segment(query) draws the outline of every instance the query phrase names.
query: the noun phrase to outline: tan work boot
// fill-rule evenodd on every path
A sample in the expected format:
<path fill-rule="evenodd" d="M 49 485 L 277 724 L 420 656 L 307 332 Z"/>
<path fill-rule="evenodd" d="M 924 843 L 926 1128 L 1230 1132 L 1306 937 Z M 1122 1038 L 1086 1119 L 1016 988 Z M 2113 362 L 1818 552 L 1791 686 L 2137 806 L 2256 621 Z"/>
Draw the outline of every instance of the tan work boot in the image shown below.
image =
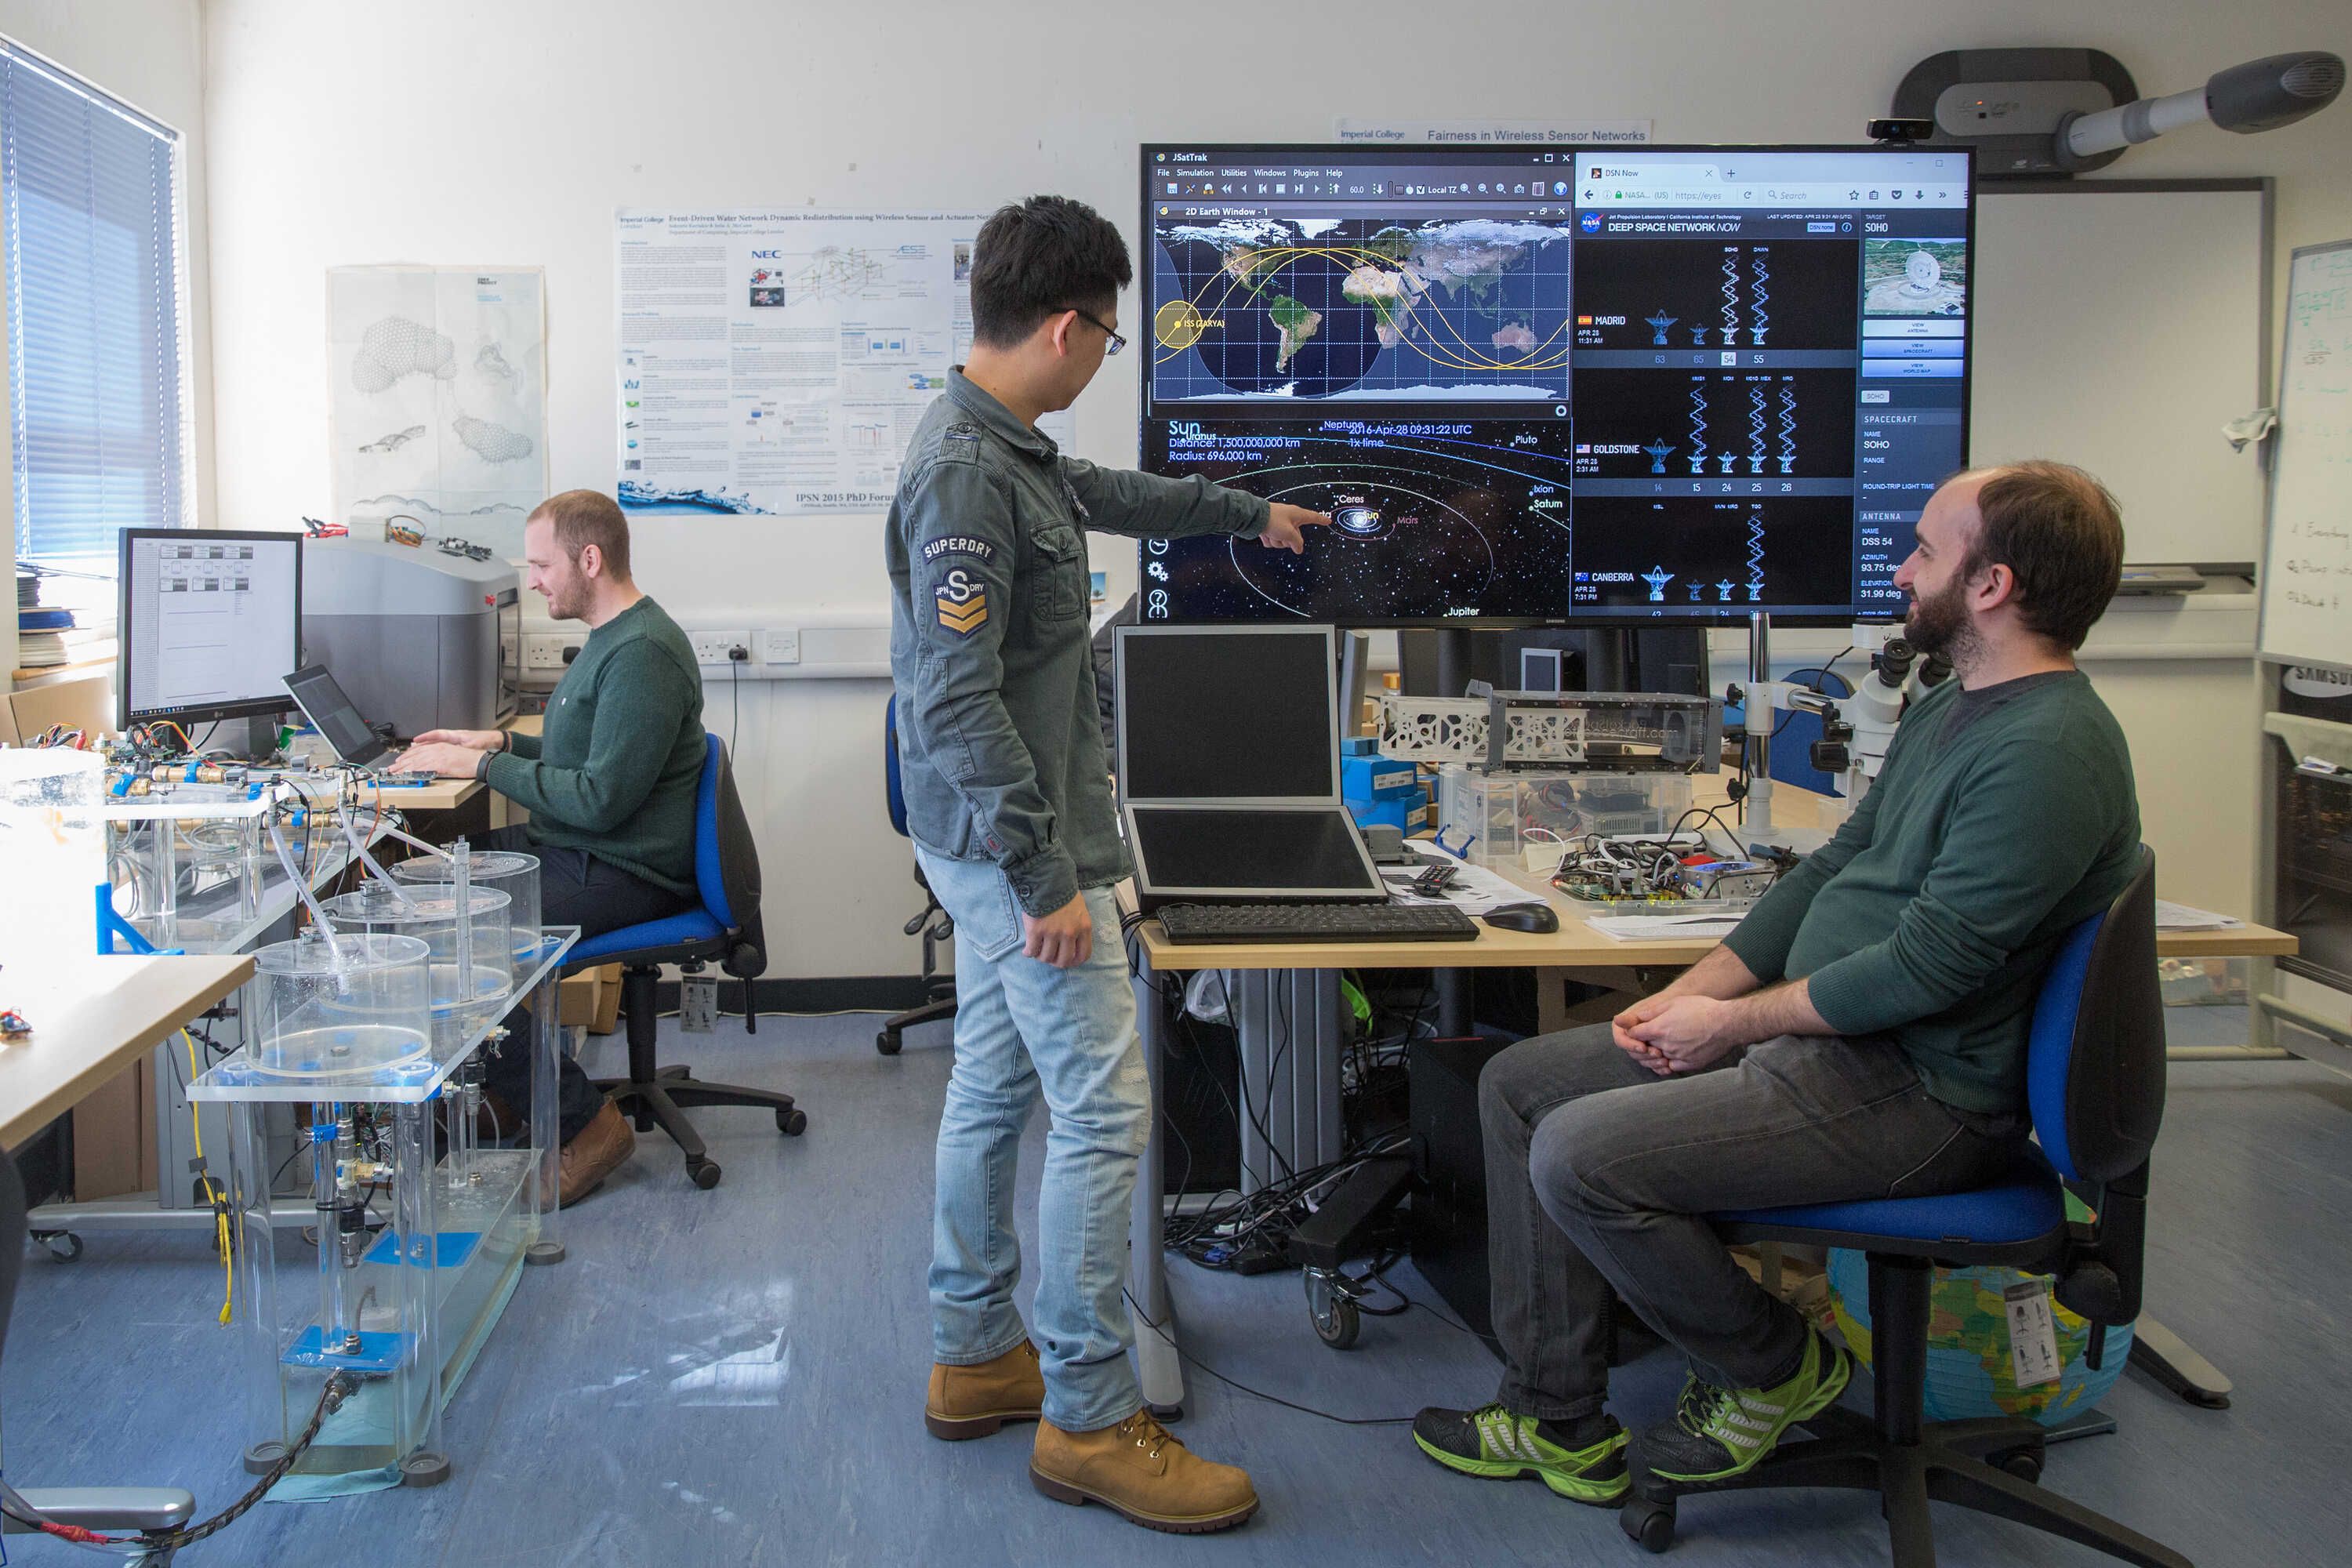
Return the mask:
<path fill-rule="evenodd" d="M 611 1173 L 630 1157 L 635 1147 L 635 1131 L 614 1103 L 608 1100 L 587 1126 L 562 1146 L 560 1153 L 559 1207 L 569 1207 L 594 1191 Z"/>
<path fill-rule="evenodd" d="M 1067 1503 L 1100 1502 L 1135 1524 L 1163 1531 L 1194 1533 L 1214 1531 L 1243 1523 L 1255 1514 L 1260 1503 L 1246 1471 L 1195 1457 L 1144 1408 L 1115 1426 L 1080 1434 L 1063 1431 L 1049 1421 L 1040 1420 L 1030 1471 L 1034 1488 L 1045 1496 Z"/>
<path fill-rule="evenodd" d="M 964 1366 L 934 1363 L 925 1409 L 925 1425 L 934 1436 L 951 1442 L 995 1434 L 1006 1422 L 1040 1420 L 1045 1389 L 1036 1348 L 1027 1339 L 990 1362 Z"/>

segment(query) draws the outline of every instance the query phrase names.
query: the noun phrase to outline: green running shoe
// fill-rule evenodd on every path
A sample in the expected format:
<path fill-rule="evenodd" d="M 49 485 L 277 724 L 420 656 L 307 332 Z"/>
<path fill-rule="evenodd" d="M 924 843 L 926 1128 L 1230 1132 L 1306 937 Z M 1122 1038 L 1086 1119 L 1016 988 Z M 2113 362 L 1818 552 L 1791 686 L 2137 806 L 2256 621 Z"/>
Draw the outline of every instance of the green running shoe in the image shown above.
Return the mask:
<path fill-rule="evenodd" d="M 1534 1472 L 1554 1494 L 1590 1505 L 1616 1506 L 1631 1489 L 1625 1456 L 1629 1436 L 1611 1419 L 1607 1436 L 1585 1448 L 1570 1450 L 1543 1436 L 1538 1417 L 1511 1415 L 1498 1402 L 1470 1412 L 1432 1406 L 1420 1412 L 1413 1424 L 1413 1441 L 1429 1458 L 1459 1473 L 1490 1479 L 1516 1479 Z"/>
<path fill-rule="evenodd" d="M 1788 1428 L 1819 1414 L 1835 1403 L 1851 1381 L 1853 1363 L 1847 1353 L 1811 1330 L 1798 1373 L 1772 1389 L 1721 1389 L 1698 1382 L 1685 1387 L 1675 1418 L 1644 1430 L 1639 1440 L 1643 1462 L 1650 1473 L 1668 1481 L 1689 1483 L 1715 1482 L 1747 1472 L 1771 1451 Z"/>

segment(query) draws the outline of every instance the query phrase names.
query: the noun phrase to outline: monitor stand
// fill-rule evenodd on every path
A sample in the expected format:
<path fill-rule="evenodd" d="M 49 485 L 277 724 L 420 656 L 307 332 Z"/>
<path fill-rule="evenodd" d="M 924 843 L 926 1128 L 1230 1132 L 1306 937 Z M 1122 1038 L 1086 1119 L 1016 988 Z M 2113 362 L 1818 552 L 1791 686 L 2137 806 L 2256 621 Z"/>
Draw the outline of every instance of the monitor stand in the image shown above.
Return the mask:
<path fill-rule="evenodd" d="M 287 714 L 281 712 L 253 717 L 241 721 L 223 721 L 216 748 L 235 751 L 247 764 L 264 763 L 278 752 L 277 737 Z"/>

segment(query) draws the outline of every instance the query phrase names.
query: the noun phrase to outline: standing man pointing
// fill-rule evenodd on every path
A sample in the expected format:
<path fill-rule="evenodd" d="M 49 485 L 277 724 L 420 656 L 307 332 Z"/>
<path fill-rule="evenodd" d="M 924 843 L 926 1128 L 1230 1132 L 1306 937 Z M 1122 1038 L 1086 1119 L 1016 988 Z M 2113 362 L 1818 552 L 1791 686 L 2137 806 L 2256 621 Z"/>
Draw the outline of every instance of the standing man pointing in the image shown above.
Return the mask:
<path fill-rule="evenodd" d="M 894 595 L 892 658 L 908 821 L 925 875 L 959 929 L 956 1059 L 939 1131 L 931 1297 L 935 1351 L 925 1422 L 941 1438 L 982 1437 L 1011 1420 L 1039 1420 L 1030 1474 L 1038 1490 L 1065 1502 L 1100 1501 L 1138 1525 L 1192 1533 L 1243 1523 L 1258 1505 L 1246 1473 L 1194 1458 L 1149 1414 L 1127 1357 L 1133 1332 L 1124 1300 L 1129 1209 L 1151 1109 L 1111 886 L 1131 871 L 1117 829 L 1100 733 L 1087 621 L 1087 528 L 1135 536 L 1241 535 L 1297 552 L 1304 528 L 1330 519 L 1194 479 L 1176 481 L 1066 458 L 1035 426 L 1040 416 L 1067 407 L 1124 341 L 1114 329 L 1118 294 L 1133 274 L 1118 229 L 1079 202 L 1043 195 L 997 211 L 977 236 L 971 274 L 973 349 L 912 437 L 886 536 Z M 1041 1089 L 1053 1118 L 1040 1200 L 1041 1269 L 1034 1343 L 1012 1300 L 1021 1265 L 1012 1208 L 1020 1131 Z"/>

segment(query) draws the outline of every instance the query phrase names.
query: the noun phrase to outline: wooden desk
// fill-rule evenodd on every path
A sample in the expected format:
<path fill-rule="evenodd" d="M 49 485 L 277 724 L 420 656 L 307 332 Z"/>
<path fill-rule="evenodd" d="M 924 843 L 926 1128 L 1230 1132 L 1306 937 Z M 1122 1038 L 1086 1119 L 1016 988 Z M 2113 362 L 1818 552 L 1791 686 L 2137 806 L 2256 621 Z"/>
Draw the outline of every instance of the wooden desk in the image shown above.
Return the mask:
<path fill-rule="evenodd" d="M 1568 900 L 1545 887 L 1538 876 L 1512 877 L 1530 888 L 1530 899 L 1546 898 L 1561 917 L 1560 931 L 1542 935 L 1484 928 L 1475 942 L 1181 944 L 1169 942 L 1156 919 L 1143 923 L 1139 931 L 1150 967 L 1155 971 L 1421 968 L 1515 968 L 1604 970 L 1641 967 L 1683 968 L 1696 963 L 1718 944 L 1718 937 L 1706 936 L 1654 941 L 1628 941 L 1607 936 L 1591 927 Z M 2212 931 L 2158 931 L 2159 957 L 2199 958 L 2292 955 L 2298 946 L 2293 935 L 2252 923 Z"/>
<path fill-rule="evenodd" d="M 476 780 L 441 779 L 419 787 L 378 787 L 373 780 L 362 779 L 357 786 L 362 805 L 380 805 L 406 812 L 436 812 L 455 809 L 486 792 L 487 786 Z"/>
<path fill-rule="evenodd" d="M 0 1005 L 21 1010 L 36 1026 L 30 1037 L 0 1044 L 0 1148 L 13 1148 L 33 1135 L 175 1030 L 241 985 L 255 970 L 251 956 L 103 957 L 94 954 L 44 970 L 0 969 Z"/>
<path fill-rule="evenodd" d="M 442 779 L 420 787 L 378 789 L 369 781 L 361 782 L 362 801 L 372 805 L 379 795 L 384 805 L 410 812 L 437 812 L 452 810 L 470 803 L 488 790 L 486 785 L 475 780 Z M 519 715 L 500 727 L 517 733 L 536 735 L 541 732 L 543 715 Z"/>
<path fill-rule="evenodd" d="M 1263 1093 L 1272 1122 L 1307 1124 L 1319 1127 L 1338 1114 L 1338 1081 L 1318 1065 L 1332 1059 L 1327 1033 L 1337 1028 L 1337 995 L 1299 984 L 1300 973 L 1355 968 L 1528 969 L 1567 973 L 1622 990 L 1643 989 L 1640 970 L 1687 968 L 1719 944 L 1717 936 L 1626 942 L 1597 932 L 1542 874 L 1503 873 L 1552 905 L 1562 920 L 1556 933 L 1521 933 L 1482 926 L 1477 939 L 1466 942 L 1174 944 L 1154 919 L 1136 928 L 1141 963 L 1135 981 L 1139 1028 L 1154 1101 L 1159 1102 L 1167 1030 L 1157 976 L 1171 973 L 1231 970 L 1255 975 L 1225 1000 L 1241 1038 L 1242 1093 L 1254 1099 Z M 1184 1383 L 1164 1268 L 1165 1173 L 1160 1121 L 1153 1118 L 1131 1217 L 1129 1290 L 1147 1321 L 1135 1337 L 1137 1364 L 1144 1398 L 1157 1409 L 1181 1405 Z M 2159 957 L 2203 958 L 2292 954 L 2298 944 L 2289 934 L 2250 923 L 2215 931 L 2158 931 Z M 1583 1005 L 1571 1013 L 1559 1005 L 1561 985 L 1539 986 L 1541 1026 L 1547 1030 L 1610 1015 L 1622 998 Z M 1772 801 L 1777 826 L 1811 826 L 1821 796 L 1782 784 Z M 1277 1016 L 1293 1078 L 1283 1085 L 1259 1035 Z M 2227 1382 L 2197 1357 L 2190 1375 Z M 2162 1335 L 2175 1354 L 2194 1356 L 2172 1336 Z M 1702 790 L 1699 799 L 1713 805 L 1721 795 Z M 1315 1161 L 1301 1144 L 1299 1164 Z"/>

